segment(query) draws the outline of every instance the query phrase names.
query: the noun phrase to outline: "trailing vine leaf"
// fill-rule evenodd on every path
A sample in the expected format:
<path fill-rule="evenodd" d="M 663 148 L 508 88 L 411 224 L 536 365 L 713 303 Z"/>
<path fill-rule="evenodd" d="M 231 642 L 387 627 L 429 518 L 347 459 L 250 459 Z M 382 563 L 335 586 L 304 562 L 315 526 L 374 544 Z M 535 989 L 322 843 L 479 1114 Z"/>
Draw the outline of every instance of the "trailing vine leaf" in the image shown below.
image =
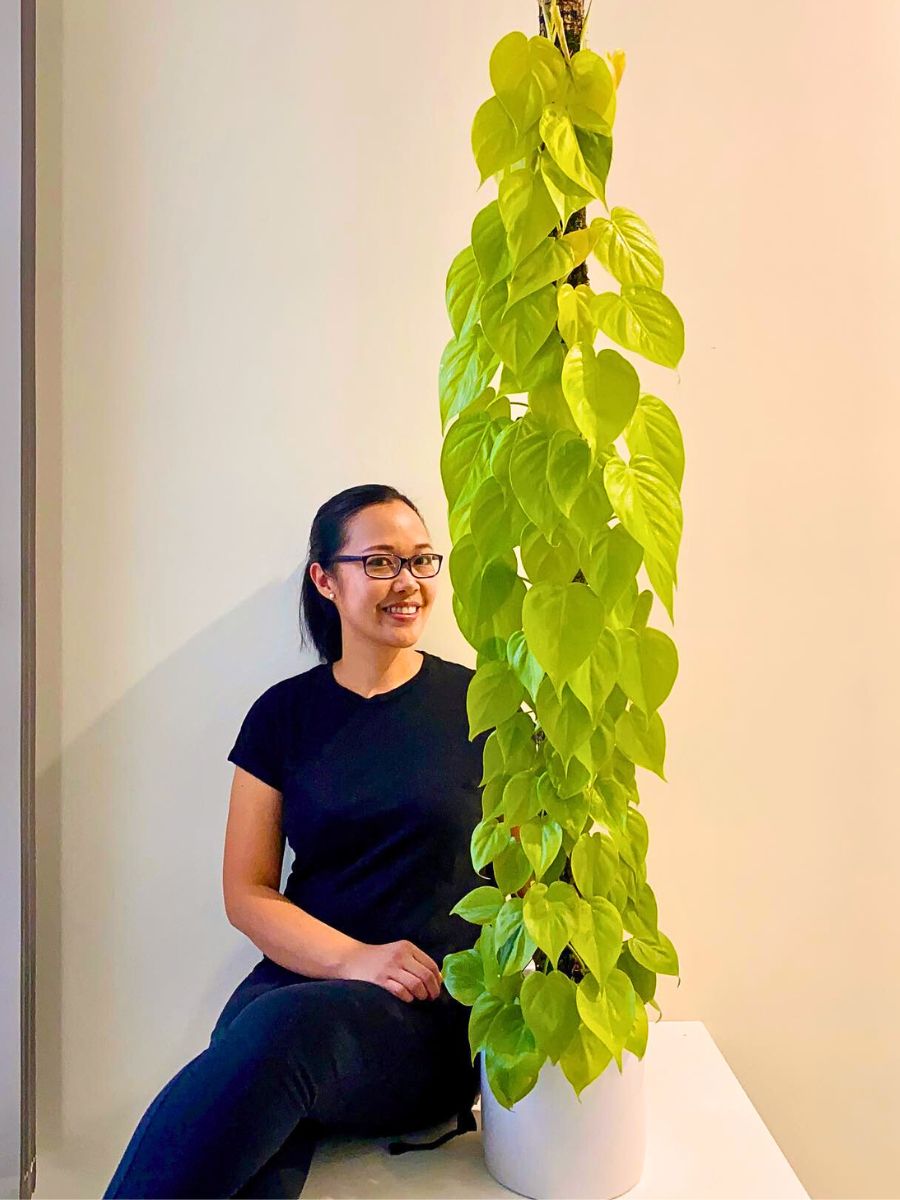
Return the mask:
<path fill-rule="evenodd" d="M 558 104 L 550 104 L 544 108 L 540 122 L 540 135 L 559 170 L 588 194 L 605 202 L 605 185 L 603 177 L 594 173 L 585 158 L 583 146 L 569 113 Z"/>
<path fill-rule="evenodd" d="M 685 461 L 682 434 L 676 418 L 671 409 L 658 397 L 645 393 L 639 397 L 637 406 L 624 432 L 624 437 L 631 455 L 644 454 L 654 459 L 668 471 L 676 486 L 680 489 L 683 479 Z"/>
<path fill-rule="evenodd" d="M 673 368 L 677 366 L 684 351 L 684 331 L 682 319 L 674 305 L 661 291 L 640 284 L 622 284 L 621 296 L 607 291 L 596 296 L 594 304 L 595 319 L 599 329 L 623 347 L 638 352 L 651 361 Z"/>
<path fill-rule="evenodd" d="M 671 476 L 656 460 L 647 455 L 633 455 L 628 464 L 616 459 L 608 459 L 603 472 L 604 484 L 615 513 L 628 532 L 644 549 L 646 553 L 662 563 L 674 578 L 683 525 L 683 517 L 680 496 Z"/>
<path fill-rule="evenodd" d="M 448 272 L 445 291 L 447 309 L 455 335 L 459 338 L 478 320 L 479 307 L 484 287 L 472 247 L 468 245 L 455 257 Z"/>
<path fill-rule="evenodd" d="M 610 273 L 623 284 L 639 284 L 660 290 L 663 284 L 664 268 L 660 250 L 650 229 L 636 213 L 622 206 L 613 206 L 608 218 L 597 217 L 590 224 L 597 231 L 593 251 L 597 258 Z"/>
<path fill-rule="evenodd" d="M 505 229 L 511 265 L 514 271 L 524 258 L 544 242 L 551 230 L 557 226 L 559 218 L 556 208 L 541 174 L 530 169 L 521 169 L 510 172 L 501 182 L 498 191 L 498 206 Z"/>

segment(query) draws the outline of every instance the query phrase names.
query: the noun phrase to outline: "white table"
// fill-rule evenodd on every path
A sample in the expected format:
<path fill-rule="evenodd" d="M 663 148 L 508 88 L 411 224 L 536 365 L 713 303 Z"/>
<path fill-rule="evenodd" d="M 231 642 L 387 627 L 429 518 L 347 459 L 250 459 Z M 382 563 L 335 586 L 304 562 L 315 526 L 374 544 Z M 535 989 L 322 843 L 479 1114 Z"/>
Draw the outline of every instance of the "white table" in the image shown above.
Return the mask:
<path fill-rule="evenodd" d="M 787 1200 L 809 1197 L 702 1022 L 665 1020 L 650 1024 L 644 1075 L 647 1098 L 647 1153 L 644 1173 L 638 1185 L 625 1194 L 630 1198 L 653 1200 Z M 383 1198 L 482 1198 L 517 1195 L 497 1183 L 487 1171 L 483 1160 L 479 1101 L 474 1110 L 480 1129 L 461 1135 L 435 1149 L 390 1155 L 386 1148 L 390 1138 L 364 1140 L 333 1136 L 319 1142 L 301 1200 L 379 1200 Z M 446 1129 L 455 1128 L 455 1120 L 425 1133 L 403 1136 L 404 1140 L 425 1141 Z"/>

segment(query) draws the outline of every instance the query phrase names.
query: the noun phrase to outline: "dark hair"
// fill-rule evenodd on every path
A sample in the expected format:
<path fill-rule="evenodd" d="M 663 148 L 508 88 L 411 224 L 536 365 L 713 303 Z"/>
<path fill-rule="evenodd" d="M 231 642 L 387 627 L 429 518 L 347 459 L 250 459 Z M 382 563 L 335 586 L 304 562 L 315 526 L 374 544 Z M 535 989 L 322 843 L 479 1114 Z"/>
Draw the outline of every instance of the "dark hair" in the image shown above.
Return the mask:
<path fill-rule="evenodd" d="M 390 485 L 367 484 L 348 488 L 338 493 L 321 505 L 312 522 L 308 550 L 301 587 L 299 614 L 301 642 L 313 645 L 322 660 L 330 664 L 342 657 L 342 640 L 340 616 L 334 604 L 319 592 L 310 575 L 309 569 L 312 563 L 318 562 L 327 570 L 333 555 L 341 554 L 346 544 L 348 521 L 359 511 L 371 505 L 396 500 L 404 502 L 422 518 L 418 508 L 406 495 Z"/>

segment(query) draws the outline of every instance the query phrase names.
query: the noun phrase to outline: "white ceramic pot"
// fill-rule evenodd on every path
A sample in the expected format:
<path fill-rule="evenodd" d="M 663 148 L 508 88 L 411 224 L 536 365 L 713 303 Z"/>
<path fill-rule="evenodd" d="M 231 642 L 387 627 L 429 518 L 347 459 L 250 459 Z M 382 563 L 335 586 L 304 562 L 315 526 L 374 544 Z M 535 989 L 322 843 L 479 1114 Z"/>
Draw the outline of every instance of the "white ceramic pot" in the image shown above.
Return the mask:
<path fill-rule="evenodd" d="M 483 1056 L 480 1052 L 482 1142 L 487 1170 L 501 1185 L 533 1200 L 612 1200 L 634 1187 L 641 1178 L 645 1156 L 646 1132 L 646 1106 L 644 1088 L 644 1061 L 625 1049 L 622 1054 L 622 1075 L 614 1060 L 577 1097 L 559 1065 L 545 1060 L 533 1089 L 508 1110 L 499 1103 L 490 1088 Z"/>

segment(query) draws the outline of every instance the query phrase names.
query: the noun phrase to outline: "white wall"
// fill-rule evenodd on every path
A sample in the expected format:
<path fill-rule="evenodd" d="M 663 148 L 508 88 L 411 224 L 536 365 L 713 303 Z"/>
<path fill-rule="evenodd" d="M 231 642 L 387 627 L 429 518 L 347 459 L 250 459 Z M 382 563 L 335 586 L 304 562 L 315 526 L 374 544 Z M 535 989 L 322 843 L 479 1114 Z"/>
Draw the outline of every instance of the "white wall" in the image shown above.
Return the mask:
<path fill-rule="evenodd" d="M 231 766 L 224 760 L 246 706 L 269 682 L 312 664 L 295 651 L 298 574 L 314 509 L 341 487 L 377 479 L 406 489 L 449 551 L 438 463 L 437 363 L 450 331 L 443 307 L 444 274 L 494 185 L 477 192 L 468 129 L 488 89 L 488 52 L 508 29 L 537 30 L 531 0 L 335 5 L 269 0 L 42 0 L 38 10 L 39 564 L 39 1194 L 55 1169 L 70 1171 L 68 1196 L 98 1194 L 150 1096 L 205 1043 L 223 1002 L 259 953 L 224 920 L 219 872 Z M 896 932 L 897 639 L 897 365 L 889 343 L 898 319 L 896 3 L 659 5 L 595 2 L 589 44 L 627 51 L 609 196 L 649 220 L 666 257 L 666 288 L 686 317 L 687 354 L 660 394 L 676 408 L 686 439 L 685 526 L 674 631 L 682 672 L 663 713 L 668 733 L 667 786 L 649 777 L 642 788 L 661 923 L 681 952 L 682 985 L 660 981 L 664 1017 L 704 1020 L 812 1196 L 877 1196 L 900 1192 L 891 1138 L 900 1123 Z M 422 644 L 447 657 L 474 661 L 452 620 L 449 578 Z"/>

